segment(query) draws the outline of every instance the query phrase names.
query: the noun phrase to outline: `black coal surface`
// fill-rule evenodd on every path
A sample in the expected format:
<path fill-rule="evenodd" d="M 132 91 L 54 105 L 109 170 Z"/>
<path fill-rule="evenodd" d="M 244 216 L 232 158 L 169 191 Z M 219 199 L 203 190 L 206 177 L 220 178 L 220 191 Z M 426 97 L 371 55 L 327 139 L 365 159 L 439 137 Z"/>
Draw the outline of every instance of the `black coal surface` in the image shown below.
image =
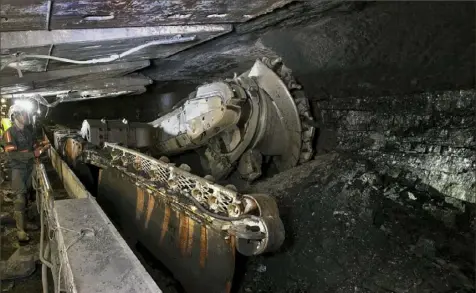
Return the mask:
<path fill-rule="evenodd" d="M 462 209 L 446 204 L 443 197 L 427 200 L 424 193 L 413 187 L 401 184 L 397 178 L 388 178 L 380 173 L 366 160 L 332 153 L 316 157 L 314 161 L 287 172 L 282 173 L 253 187 L 251 191 L 264 192 L 276 196 L 286 230 L 286 241 L 280 252 L 248 259 L 242 268 L 244 272 L 237 292 L 474 292 L 474 224 L 471 220 L 475 209 L 469 205 Z"/>

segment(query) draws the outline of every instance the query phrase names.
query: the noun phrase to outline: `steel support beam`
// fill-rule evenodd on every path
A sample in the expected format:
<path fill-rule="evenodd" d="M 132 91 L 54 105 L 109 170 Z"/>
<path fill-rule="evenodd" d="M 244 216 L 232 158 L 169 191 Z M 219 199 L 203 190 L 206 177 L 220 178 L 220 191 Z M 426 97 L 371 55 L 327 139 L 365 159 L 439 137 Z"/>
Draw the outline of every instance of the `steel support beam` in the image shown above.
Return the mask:
<path fill-rule="evenodd" d="M 22 48 L 65 44 L 78 44 L 86 42 L 92 42 L 100 44 L 102 42 L 114 41 L 128 39 L 134 39 L 150 37 L 158 38 L 159 37 L 168 37 L 178 35 L 185 35 L 213 34 L 215 35 L 230 32 L 233 27 L 230 25 L 192 25 L 190 26 L 167 26 L 145 27 L 114 28 L 102 29 L 81 29 L 65 30 L 43 31 L 28 31 L 2 32 L 1 37 L 2 50 Z"/>
<path fill-rule="evenodd" d="M 1 95 L 2 98 L 27 98 L 39 95 L 44 97 L 64 95 L 73 92 L 84 92 L 97 90 L 126 89 L 136 89 L 140 88 L 145 89 L 145 86 L 149 85 L 153 82 L 149 78 L 139 75 L 135 76 L 128 76 L 113 78 L 107 78 L 100 80 L 95 80 L 79 83 L 67 83 L 59 84 L 54 87 L 44 89 L 26 90 L 14 93 L 2 92 Z"/>
<path fill-rule="evenodd" d="M 113 27 L 111 28 L 166 25 L 179 25 L 220 23 L 234 23 L 245 22 L 258 16 L 266 14 L 296 0 L 256 0 L 252 1 L 246 0 L 221 1 L 201 0 L 179 0 L 157 1 L 144 0 L 126 1 L 112 1 L 90 0 L 75 1 L 67 0 L 3 0 L 0 9 L 0 16 L 3 21 L 0 31 L 37 30 L 79 29 L 103 27 Z"/>
<path fill-rule="evenodd" d="M 75 68 L 63 69 L 45 72 L 31 73 L 25 74 L 21 79 L 17 76 L 2 77 L 2 88 L 9 86 L 27 84 L 33 83 L 35 85 L 44 85 L 53 82 L 52 86 L 59 81 L 64 82 L 69 78 L 76 78 L 75 82 L 82 82 L 88 80 L 97 80 L 114 76 L 121 76 L 139 69 L 149 66 L 150 62 L 149 60 L 142 60 L 144 61 L 139 61 L 107 64 L 103 65 L 86 66 Z"/>

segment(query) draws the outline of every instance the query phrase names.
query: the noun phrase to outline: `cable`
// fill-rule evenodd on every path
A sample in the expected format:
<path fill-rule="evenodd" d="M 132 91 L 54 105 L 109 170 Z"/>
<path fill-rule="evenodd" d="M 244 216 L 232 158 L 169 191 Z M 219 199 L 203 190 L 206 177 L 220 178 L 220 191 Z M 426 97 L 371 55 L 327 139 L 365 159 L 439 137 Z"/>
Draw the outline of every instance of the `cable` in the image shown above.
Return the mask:
<path fill-rule="evenodd" d="M 78 233 L 78 231 L 62 227 L 58 225 L 56 229 L 60 229 L 76 233 L 78 234 L 78 237 L 77 237 L 71 241 L 69 245 L 66 246 L 64 253 L 66 254 L 69 249 L 70 248 L 76 243 L 82 239 L 83 237 L 87 235 L 87 231 L 93 232 L 93 236 L 95 236 L 95 230 L 91 228 L 82 228 Z M 56 287 L 55 293 L 60 293 L 61 291 L 61 274 L 62 266 L 63 262 L 61 260 L 60 263 L 58 271 L 57 288 Z"/>
<path fill-rule="evenodd" d="M 77 64 L 90 64 L 105 63 L 112 62 L 125 57 L 143 49 L 155 45 L 163 45 L 180 43 L 193 41 L 196 40 L 196 35 L 192 35 L 194 36 L 182 37 L 180 36 L 169 39 L 152 41 L 145 44 L 140 45 L 126 51 L 120 54 L 113 54 L 108 57 L 91 59 L 89 60 L 77 60 L 66 58 L 51 56 L 47 55 L 31 54 L 17 54 L 9 61 L 2 66 L 0 70 L 2 70 L 10 64 L 15 62 L 19 63 L 21 60 L 30 58 L 31 59 L 43 59 L 54 60 L 62 62 Z"/>
<path fill-rule="evenodd" d="M 47 269 L 48 269 L 47 265 L 43 263 L 42 266 L 42 270 L 41 274 L 42 278 L 42 292 L 44 293 L 48 293 L 48 280 Z M 49 242 L 47 242 L 46 245 L 45 250 L 45 254 L 49 254 Z"/>
<path fill-rule="evenodd" d="M 181 35 L 177 35 L 179 36 L 169 39 L 152 41 L 138 46 L 124 52 L 120 54 L 113 54 L 108 57 L 91 59 L 89 60 L 77 60 L 66 58 L 52 56 L 48 55 L 30 54 L 17 53 L 8 61 L 1 66 L 0 71 L 1 71 L 11 64 L 13 63 L 17 63 L 16 69 L 18 74 L 21 79 L 23 76 L 20 66 L 20 62 L 24 59 L 41 59 L 54 60 L 67 63 L 80 64 L 88 64 L 107 63 L 112 62 L 125 57 L 138 51 L 150 46 L 157 45 L 163 45 L 181 43 L 188 42 L 196 40 L 196 35 L 185 37 L 181 37 Z"/>
<path fill-rule="evenodd" d="M 40 238 L 40 251 L 39 255 L 40 261 L 44 264 L 49 268 L 52 269 L 53 267 L 52 263 L 45 259 L 44 256 L 43 243 L 44 245 L 44 216 L 43 197 L 41 200 L 40 223 L 41 227 Z M 39 198 L 36 199 L 39 200 Z"/>
<path fill-rule="evenodd" d="M 92 59 L 88 60 L 75 60 L 67 58 L 58 57 L 47 55 L 29 54 L 17 53 L 12 56 L 9 61 L 8 61 L 1 66 L 0 71 L 1 71 L 11 64 L 13 63 L 17 63 L 16 69 L 19 77 L 22 78 L 23 76 L 20 66 L 20 62 L 24 59 L 32 58 L 33 59 L 41 59 L 54 60 L 67 63 L 80 64 L 88 64 L 107 63 L 112 62 L 125 57 L 143 49 L 155 45 L 161 45 L 174 44 L 188 42 L 196 40 L 196 35 L 185 37 L 179 35 L 175 37 L 170 39 L 152 41 L 145 44 L 140 45 L 128 50 L 120 54 L 113 54 L 108 57 Z M 43 104 L 47 107 L 47 111 L 45 117 L 48 116 L 49 110 L 50 107 L 54 107 L 58 104 L 62 102 L 64 98 L 62 97 L 52 103 L 45 104 L 46 100 L 42 102 L 37 98 L 34 99 L 38 102 Z M 51 6 L 51 0 L 47 3 Z"/>
<path fill-rule="evenodd" d="M 61 282 L 60 277 L 61 279 L 62 262 L 60 261 L 59 269 L 58 272 L 57 283 L 57 287 L 55 289 L 55 293 L 61 293 Z"/>
<path fill-rule="evenodd" d="M 0 71 L 2 70 L 12 63 L 21 61 L 19 60 L 19 56 L 20 54 L 16 53 L 18 54 L 14 54 L 12 57 L 8 58 L 11 59 L 5 63 L 1 66 Z"/>

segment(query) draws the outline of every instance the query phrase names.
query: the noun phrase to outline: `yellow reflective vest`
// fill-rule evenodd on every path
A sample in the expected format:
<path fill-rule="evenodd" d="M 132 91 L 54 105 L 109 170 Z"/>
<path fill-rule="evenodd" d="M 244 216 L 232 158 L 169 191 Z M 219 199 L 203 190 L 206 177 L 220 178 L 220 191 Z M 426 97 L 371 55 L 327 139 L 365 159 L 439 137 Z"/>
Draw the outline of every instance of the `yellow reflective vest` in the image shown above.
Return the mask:
<path fill-rule="evenodd" d="M 2 118 L 1 120 L 0 135 L 3 136 L 3 133 L 9 129 L 12 125 L 12 123 L 10 119 L 6 118 Z"/>

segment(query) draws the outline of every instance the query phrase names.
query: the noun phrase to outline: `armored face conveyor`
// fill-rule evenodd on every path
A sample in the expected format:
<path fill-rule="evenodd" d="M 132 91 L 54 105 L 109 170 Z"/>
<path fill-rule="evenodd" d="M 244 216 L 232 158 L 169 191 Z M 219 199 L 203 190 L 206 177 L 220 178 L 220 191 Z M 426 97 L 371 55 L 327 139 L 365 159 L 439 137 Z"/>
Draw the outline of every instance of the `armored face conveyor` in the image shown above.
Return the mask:
<path fill-rule="evenodd" d="M 240 194 L 231 186 L 225 187 L 215 183 L 210 175 L 205 178 L 194 175 L 186 165 L 176 166 L 165 157 L 155 159 L 144 154 L 115 144 L 107 143 L 100 147 L 87 142 L 74 130 L 58 127 L 52 127 L 45 130 L 54 147 L 51 158 L 58 171 L 62 172 L 63 168 L 57 163 L 63 158 L 79 176 L 87 186 L 92 186 L 97 201 L 128 239 L 130 243 L 140 242 L 144 246 L 171 271 L 187 292 L 230 292 L 235 268 L 235 251 L 248 256 L 256 255 L 277 250 L 284 240 L 284 230 L 275 200 L 267 194 Z"/>
<path fill-rule="evenodd" d="M 313 153 L 312 142 L 315 132 L 308 100 L 287 67 L 278 59 L 258 59 L 251 69 L 233 78 L 202 85 L 169 112 L 149 123 L 129 122 L 125 120 L 85 120 L 80 131 L 59 127 L 51 127 L 45 130 L 60 156 L 67 162 L 95 196 L 98 202 L 132 244 L 141 243 L 172 272 L 187 292 L 230 292 L 235 268 L 235 250 L 247 257 L 278 250 L 284 241 L 284 230 L 274 198 L 265 194 L 241 194 L 232 186 L 216 184 L 215 179 L 222 179 L 235 170 L 246 180 L 251 181 L 261 176 L 261 161 L 273 162 L 279 171 L 284 171 L 310 159 Z M 179 155 L 188 150 L 196 150 L 207 176 L 201 177 L 194 175 L 187 164 L 177 166 L 164 156 Z M 155 158 L 144 154 L 138 150 L 154 153 Z"/>
<path fill-rule="evenodd" d="M 135 293 L 151 293 L 162 292 L 129 247 L 96 201 L 86 189 L 79 179 L 58 154 L 55 149 L 49 149 L 49 155 L 50 161 L 36 162 L 34 177 L 35 188 L 37 192 L 37 207 L 41 218 L 40 250 L 39 254 L 42 265 L 42 273 L 43 293 L 54 292 L 83 293 L 102 292 Z M 49 283 L 49 269 L 52 277 L 53 284 Z"/>

